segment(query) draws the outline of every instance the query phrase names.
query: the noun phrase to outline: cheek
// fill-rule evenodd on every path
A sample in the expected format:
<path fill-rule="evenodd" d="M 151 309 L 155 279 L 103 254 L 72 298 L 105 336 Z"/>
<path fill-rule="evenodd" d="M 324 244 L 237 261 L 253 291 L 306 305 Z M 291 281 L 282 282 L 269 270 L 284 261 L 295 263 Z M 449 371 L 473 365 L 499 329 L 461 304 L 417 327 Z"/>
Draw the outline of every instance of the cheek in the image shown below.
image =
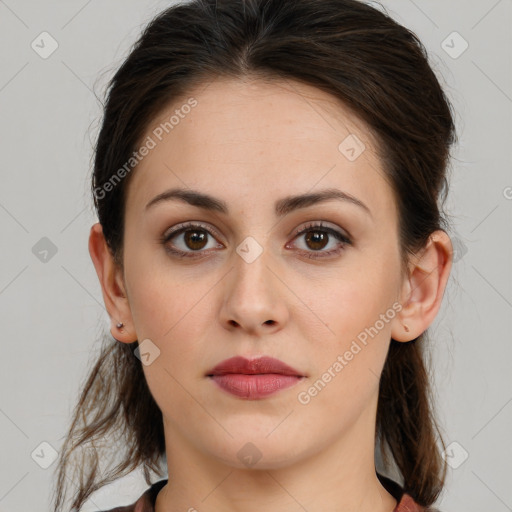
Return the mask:
<path fill-rule="evenodd" d="M 300 331 L 309 344 L 315 346 L 315 372 L 317 378 L 330 369 L 331 373 L 343 377 L 331 380 L 350 389 L 359 388 L 370 376 L 372 387 L 375 379 L 370 372 L 376 376 L 380 374 L 389 348 L 391 327 L 395 312 L 392 306 L 395 300 L 396 276 L 391 272 L 389 262 L 384 258 L 371 264 L 361 262 L 356 268 L 351 267 L 340 273 L 338 278 L 321 280 L 314 287 L 303 286 L 299 292 L 306 298 L 305 302 L 310 309 L 302 316 Z M 335 393 L 336 383 L 331 388 Z M 328 380 L 330 375 L 326 375 L 324 380 Z M 341 363 L 337 356 L 343 357 Z M 345 383 L 340 382 L 346 379 Z"/>
<path fill-rule="evenodd" d="M 333 288 L 328 296 L 322 303 L 319 315 L 330 329 L 314 330 L 303 323 L 304 334 L 310 348 L 314 347 L 314 356 L 311 360 L 313 371 L 310 376 L 308 385 L 298 399 L 300 406 L 310 413 L 314 410 L 322 414 L 329 410 L 326 431 L 326 436 L 330 428 L 334 433 L 339 427 L 339 422 L 350 421 L 359 417 L 368 405 L 378 395 L 379 380 L 389 347 L 391 323 L 394 311 L 384 294 L 379 295 L 379 289 L 374 280 L 345 281 L 342 287 Z M 386 315 L 388 311 L 388 317 L 383 321 L 381 315 Z"/>
<path fill-rule="evenodd" d="M 204 371 L 208 368 L 206 353 L 201 343 L 211 321 L 211 311 L 208 317 L 208 301 L 202 300 L 209 291 L 197 283 L 185 285 L 170 279 L 155 279 L 148 275 L 146 280 L 141 273 L 137 278 L 142 281 L 138 283 L 137 292 L 131 301 L 133 319 L 139 342 L 149 338 L 158 348 L 159 354 L 151 364 L 143 367 L 147 383 L 161 410 L 169 410 L 169 397 L 172 397 L 172 406 L 181 411 L 195 407 L 194 401 L 186 391 L 190 382 L 203 378 Z"/>
<path fill-rule="evenodd" d="M 204 352 L 199 344 L 212 323 L 211 299 L 217 279 L 212 276 L 204 276 L 200 278 L 173 269 L 171 265 L 147 265 L 142 256 L 136 257 L 132 255 L 132 259 L 126 262 L 126 279 L 129 292 L 130 307 L 135 328 L 139 342 L 149 338 L 158 348 L 162 357 L 157 359 L 158 363 L 165 361 L 165 367 L 173 374 L 184 368 L 202 369 L 201 362 Z"/>
<path fill-rule="evenodd" d="M 329 344 L 337 343 L 341 346 L 350 338 L 355 337 L 361 330 L 374 324 L 381 314 L 391 307 L 394 288 L 390 278 L 390 272 L 384 266 L 372 265 L 365 265 L 361 263 L 357 268 L 349 267 L 339 272 L 337 276 L 323 277 L 313 283 L 309 281 L 302 281 L 302 287 L 295 286 L 296 293 L 310 309 L 306 317 L 314 322 L 304 322 L 302 327 L 306 328 L 309 324 L 316 329 L 323 327 L 321 338 L 329 340 Z"/>
<path fill-rule="evenodd" d="M 205 286 L 198 283 L 183 284 L 171 279 L 162 279 L 154 276 L 139 283 L 132 283 L 136 291 L 130 297 L 130 305 L 137 335 L 152 339 L 159 344 L 165 344 L 178 337 L 182 336 L 182 331 L 187 332 L 187 341 L 195 339 L 195 331 L 201 332 L 201 319 L 205 318 L 205 308 L 209 305 L 203 300 L 209 291 Z M 141 274 L 136 279 L 144 279 Z"/>

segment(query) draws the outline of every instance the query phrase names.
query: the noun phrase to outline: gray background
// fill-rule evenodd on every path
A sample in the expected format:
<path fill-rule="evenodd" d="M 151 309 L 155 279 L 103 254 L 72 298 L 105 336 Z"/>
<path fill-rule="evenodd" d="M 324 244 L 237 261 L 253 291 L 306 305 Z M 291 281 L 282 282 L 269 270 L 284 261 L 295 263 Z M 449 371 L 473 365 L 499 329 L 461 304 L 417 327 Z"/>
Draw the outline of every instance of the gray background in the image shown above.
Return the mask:
<path fill-rule="evenodd" d="M 0 224 L 2 245 L 0 272 L 0 314 L 2 330 L 2 356 L 0 360 L 0 512 L 47 511 L 56 463 L 44 469 L 40 466 L 51 463 L 51 447 L 59 451 L 80 386 L 96 354 L 100 332 L 109 328 L 99 283 L 86 246 L 90 227 L 96 220 L 88 190 L 91 158 L 101 112 L 92 88 L 102 95 L 107 80 L 120 63 L 146 23 L 170 2 L 151 0 L 92 0 L 42 1 L 0 0 L 0 38 L 2 61 L 0 72 L 0 132 L 1 150 Z M 439 503 L 442 512 L 512 511 L 512 384 L 511 376 L 512 236 L 511 114 L 512 110 L 511 45 L 512 0 L 451 1 L 389 0 L 383 2 L 391 15 L 418 34 L 430 52 L 431 62 L 456 109 L 460 143 L 454 154 L 450 194 L 447 207 L 453 223 L 456 260 L 440 314 L 431 328 L 435 366 L 435 389 L 445 441 L 450 444 L 448 485 Z M 95 494 L 84 512 L 133 502 L 147 487 L 138 471 Z M 45 30 L 57 41 L 58 49 L 45 60 L 30 45 Z M 50 243 L 55 245 L 56 254 L 42 252 Z M 470 45 L 460 56 L 464 39 Z"/>

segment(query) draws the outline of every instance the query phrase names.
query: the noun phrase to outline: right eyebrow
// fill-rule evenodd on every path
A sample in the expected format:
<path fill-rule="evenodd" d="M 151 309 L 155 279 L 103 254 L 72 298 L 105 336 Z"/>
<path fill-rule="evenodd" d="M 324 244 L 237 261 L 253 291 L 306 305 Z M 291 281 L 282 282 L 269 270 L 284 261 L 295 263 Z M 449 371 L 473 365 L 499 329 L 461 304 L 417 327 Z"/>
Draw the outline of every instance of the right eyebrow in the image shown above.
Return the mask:
<path fill-rule="evenodd" d="M 371 212 L 367 205 L 355 197 L 343 191 L 334 188 L 330 188 L 313 193 L 308 193 L 297 195 L 288 196 L 277 201 L 274 206 L 276 216 L 281 217 L 293 211 L 326 201 L 333 200 L 348 202 L 357 206 L 364 210 L 371 217 L 373 217 Z M 229 215 L 229 208 L 226 202 L 220 199 L 204 193 L 195 190 L 179 188 L 174 188 L 165 191 L 157 195 L 146 204 L 145 210 L 161 202 L 172 200 L 179 200 L 200 208 Z"/>

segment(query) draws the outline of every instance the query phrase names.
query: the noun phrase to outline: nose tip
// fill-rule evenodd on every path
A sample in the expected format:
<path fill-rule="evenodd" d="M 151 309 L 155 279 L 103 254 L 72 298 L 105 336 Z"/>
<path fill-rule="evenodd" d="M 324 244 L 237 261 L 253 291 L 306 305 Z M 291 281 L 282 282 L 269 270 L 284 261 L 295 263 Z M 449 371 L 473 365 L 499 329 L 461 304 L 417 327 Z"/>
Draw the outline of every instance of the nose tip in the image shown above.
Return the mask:
<path fill-rule="evenodd" d="M 253 334 L 267 334 L 283 327 L 288 317 L 288 310 L 280 293 L 285 293 L 280 288 L 281 280 L 272 269 L 269 257 L 271 253 L 265 250 L 254 261 L 248 262 L 240 255 L 230 276 L 224 280 L 223 300 L 221 318 L 225 327 L 231 329 L 239 327 Z"/>

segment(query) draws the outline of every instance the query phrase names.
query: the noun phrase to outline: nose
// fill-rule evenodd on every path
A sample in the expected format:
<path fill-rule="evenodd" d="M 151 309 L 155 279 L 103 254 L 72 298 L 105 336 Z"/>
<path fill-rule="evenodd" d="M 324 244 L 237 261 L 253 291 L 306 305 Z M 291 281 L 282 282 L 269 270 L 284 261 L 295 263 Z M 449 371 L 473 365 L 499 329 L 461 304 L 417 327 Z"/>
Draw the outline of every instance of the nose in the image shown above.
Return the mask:
<path fill-rule="evenodd" d="M 220 313 L 223 326 L 229 330 L 239 329 L 254 335 L 270 334 L 283 328 L 288 319 L 289 311 L 285 299 L 286 287 L 279 278 L 278 272 L 274 269 L 266 248 L 254 261 L 248 262 L 238 254 L 234 254 L 234 268 L 226 275 L 223 293 L 224 299 Z"/>

